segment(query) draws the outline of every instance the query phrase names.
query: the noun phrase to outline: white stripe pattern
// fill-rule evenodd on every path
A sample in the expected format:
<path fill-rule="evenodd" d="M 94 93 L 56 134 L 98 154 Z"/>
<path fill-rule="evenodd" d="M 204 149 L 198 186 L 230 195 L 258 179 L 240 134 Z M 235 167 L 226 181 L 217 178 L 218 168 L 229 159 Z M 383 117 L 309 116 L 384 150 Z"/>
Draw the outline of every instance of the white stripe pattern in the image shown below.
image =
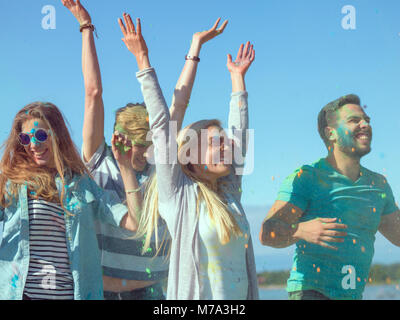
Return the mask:
<path fill-rule="evenodd" d="M 73 280 L 69 264 L 69 260 L 65 230 L 64 212 L 60 206 L 48 202 L 42 199 L 29 199 L 28 203 L 29 213 L 30 260 L 28 274 L 24 290 L 24 294 L 31 299 L 60 300 L 74 299 Z"/>

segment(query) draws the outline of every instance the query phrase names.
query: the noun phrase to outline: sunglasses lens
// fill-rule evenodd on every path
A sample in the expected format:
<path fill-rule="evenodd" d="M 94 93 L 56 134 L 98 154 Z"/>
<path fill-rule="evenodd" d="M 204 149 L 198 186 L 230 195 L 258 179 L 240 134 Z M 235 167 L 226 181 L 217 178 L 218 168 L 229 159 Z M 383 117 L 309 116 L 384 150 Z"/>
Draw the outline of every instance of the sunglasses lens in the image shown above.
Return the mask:
<path fill-rule="evenodd" d="M 40 142 L 45 142 L 47 140 L 48 136 L 47 132 L 44 130 L 40 129 L 35 132 L 35 136 L 36 140 L 38 140 Z"/>
<path fill-rule="evenodd" d="M 20 133 L 19 136 L 20 143 L 25 146 L 30 144 L 30 137 L 29 135 L 24 133 Z"/>

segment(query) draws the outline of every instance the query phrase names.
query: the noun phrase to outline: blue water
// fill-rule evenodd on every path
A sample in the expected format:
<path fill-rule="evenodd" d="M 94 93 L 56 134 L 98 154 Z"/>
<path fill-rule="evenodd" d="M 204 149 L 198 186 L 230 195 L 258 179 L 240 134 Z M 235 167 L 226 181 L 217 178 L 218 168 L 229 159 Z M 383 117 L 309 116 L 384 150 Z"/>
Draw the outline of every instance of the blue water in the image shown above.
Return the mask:
<path fill-rule="evenodd" d="M 400 285 L 378 285 L 374 286 L 370 285 L 366 287 L 363 296 L 363 300 L 400 300 Z M 261 300 L 288 300 L 288 294 L 284 288 L 280 289 L 261 289 L 261 287 L 259 291 Z"/>

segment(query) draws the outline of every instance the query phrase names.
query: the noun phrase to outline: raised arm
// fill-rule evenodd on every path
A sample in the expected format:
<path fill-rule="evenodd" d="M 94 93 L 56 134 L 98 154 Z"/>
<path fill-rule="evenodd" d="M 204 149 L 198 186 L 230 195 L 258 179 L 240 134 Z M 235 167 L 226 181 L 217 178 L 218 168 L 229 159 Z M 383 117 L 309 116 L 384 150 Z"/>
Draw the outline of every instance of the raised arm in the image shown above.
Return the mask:
<path fill-rule="evenodd" d="M 141 32 L 141 24 L 140 19 L 137 19 L 135 27 L 129 15 L 124 14 L 124 24 L 121 18 L 119 22 L 124 37 L 123 40 L 130 52 L 135 56 L 139 70 L 137 77 L 141 85 L 143 96 L 149 115 L 149 120 L 154 148 L 154 155 L 157 175 L 159 195 L 159 199 L 166 202 L 172 197 L 176 196 L 176 190 L 182 176 L 182 172 L 180 166 L 177 162 L 176 149 L 176 129 L 169 130 L 171 124 L 169 111 L 160 87 L 155 71 L 151 67 L 149 59 L 147 46 Z"/>
<path fill-rule="evenodd" d="M 186 57 L 186 62 L 176 85 L 170 110 L 171 121 L 176 121 L 178 132 L 181 128 L 185 113 L 188 106 L 197 71 L 197 67 L 199 62 L 199 57 L 202 46 L 208 41 L 222 33 L 229 22 L 225 20 L 219 29 L 218 25 L 221 19 L 220 17 L 211 29 L 204 31 L 195 33 L 193 36 L 190 48 L 187 56 Z"/>
<path fill-rule="evenodd" d="M 123 220 L 121 222 L 121 227 L 133 231 L 137 231 L 138 223 L 142 209 L 143 196 L 142 195 L 141 189 L 136 178 L 136 173 L 132 166 L 132 144 L 131 140 L 117 131 L 113 134 L 112 141 L 112 151 L 120 169 L 121 176 L 123 181 L 126 194 L 126 199 L 128 210 L 128 214 L 124 216 Z M 127 151 L 123 152 L 116 146 L 117 140 L 122 146 L 127 147 Z"/>
<path fill-rule="evenodd" d="M 235 177 L 235 188 L 240 190 L 241 186 L 242 175 L 244 168 L 244 161 L 247 151 L 248 134 L 247 130 L 249 126 L 248 123 L 248 95 L 246 91 L 245 76 L 248 70 L 255 58 L 255 51 L 248 41 L 244 47 L 243 43 L 240 47 L 235 61 L 232 61 L 232 56 L 228 54 L 227 68 L 230 73 L 232 85 L 232 91 L 230 105 L 228 125 L 229 129 L 229 135 L 233 140 L 234 157 L 233 162 L 233 173 Z M 227 178 L 232 178 L 232 175 Z"/>
<path fill-rule="evenodd" d="M 93 34 L 94 28 L 91 23 L 91 18 L 88 12 L 82 5 L 79 0 L 62 0 L 63 5 L 70 10 L 79 23 L 82 34 L 82 67 L 85 90 L 85 105 L 83 131 L 83 154 L 86 161 L 89 161 L 104 139 L 104 108 L 102 96 L 102 86 L 100 70 L 97 56 Z"/>

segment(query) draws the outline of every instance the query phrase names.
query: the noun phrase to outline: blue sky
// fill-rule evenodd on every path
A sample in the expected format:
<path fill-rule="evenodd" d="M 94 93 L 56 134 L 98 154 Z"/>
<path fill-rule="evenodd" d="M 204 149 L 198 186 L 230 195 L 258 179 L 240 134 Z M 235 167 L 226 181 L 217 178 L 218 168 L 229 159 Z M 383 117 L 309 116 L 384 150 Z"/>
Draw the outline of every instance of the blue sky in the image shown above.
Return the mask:
<path fill-rule="evenodd" d="M 235 55 L 240 44 L 248 40 L 255 44 L 256 58 L 246 78 L 249 95 L 250 127 L 255 130 L 254 169 L 252 174 L 244 177 L 243 202 L 246 206 L 257 206 L 257 221 L 261 222 L 275 198 L 282 180 L 300 165 L 312 162 L 327 154 L 316 128 L 318 111 L 328 102 L 348 93 L 358 94 L 372 120 L 373 133 L 372 152 L 363 158 L 362 166 L 386 175 L 396 198 L 400 200 L 400 150 L 397 144 L 400 125 L 400 92 L 399 88 L 400 54 L 400 2 L 395 0 L 379 1 L 348 0 L 344 1 L 297 0 L 217 1 L 205 0 L 194 2 L 179 0 L 165 1 L 81 0 L 90 12 L 99 35 L 96 41 L 103 81 L 106 114 L 105 137 L 110 141 L 115 110 L 129 102 L 139 102 L 143 100 L 135 74 L 137 70 L 135 59 L 124 46 L 117 19 L 125 11 L 142 20 L 142 29 L 150 51 L 150 61 L 156 69 L 166 100 L 171 101 L 173 90 L 184 63 L 184 57 L 189 48 L 192 34 L 209 28 L 219 16 L 230 21 L 222 35 L 205 44 L 200 55 L 201 60 L 190 104 L 184 125 L 200 119 L 219 118 L 226 126 L 231 85 L 226 67 L 226 54 Z M 52 102 L 60 107 L 69 123 L 75 144 L 80 148 L 83 117 L 84 90 L 81 69 L 81 38 L 76 21 L 59 0 L 28 0 L 4 1 L 0 2 L 0 37 L 2 45 L 0 52 L 0 93 L 2 113 L 0 120 L 0 142 L 6 139 L 14 116 L 19 109 L 30 102 L 39 100 Z M 42 29 L 42 7 L 52 4 L 56 10 L 56 30 Z M 356 30 L 345 30 L 342 26 L 344 5 L 353 5 L 356 11 Z"/>

